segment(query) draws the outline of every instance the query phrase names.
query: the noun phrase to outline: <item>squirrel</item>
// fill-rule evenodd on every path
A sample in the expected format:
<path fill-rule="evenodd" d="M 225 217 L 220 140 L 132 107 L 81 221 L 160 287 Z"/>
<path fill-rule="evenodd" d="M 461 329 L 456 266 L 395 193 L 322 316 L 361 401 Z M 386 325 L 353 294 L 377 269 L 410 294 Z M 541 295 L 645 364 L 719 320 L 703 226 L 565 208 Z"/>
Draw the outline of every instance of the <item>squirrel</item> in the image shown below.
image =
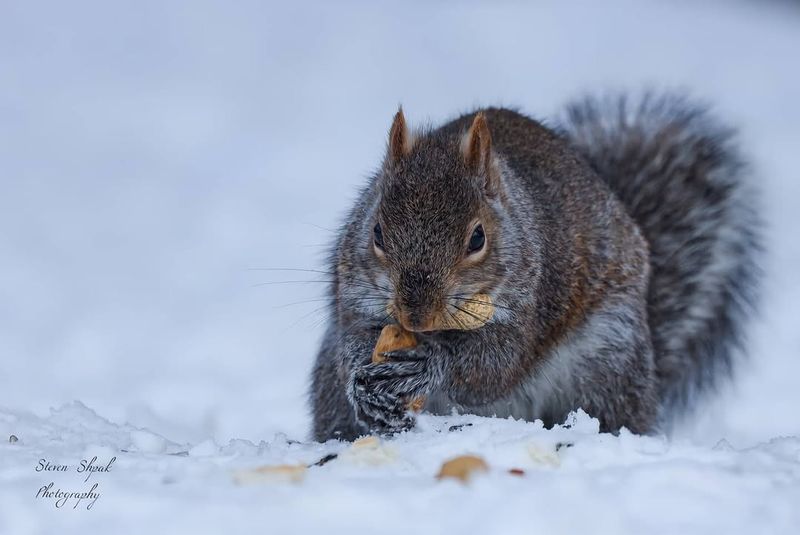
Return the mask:
<path fill-rule="evenodd" d="M 760 224 L 748 167 L 735 142 L 735 130 L 720 123 L 705 107 L 682 95 L 649 93 L 642 96 L 588 97 L 570 104 L 553 128 L 509 108 L 484 108 L 461 116 L 437 128 L 410 130 L 400 107 L 391 125 L 385 157 L 348 214 L 329 257 L 331 317 L 312 371 L 310 394 L 315 440 L 352 439 L 368 433 L 393 434 L 413 427 L 416 415 L 406 409 L 407 399 L 424 396 L 426 411 L 436 414 L 458 412 L 541 421 L 548 427 L 563 422 L 570 412 L 580 408 L 599 420 L 601 431 L 661 432 L 698 397 L 730 374 L 743 347 L 743 325 L 755 309 L 759 278 Z M 461 309 L 478 293 L 490 295 L 496 309 L 490 321 L 476 330 L 434 330 L 437 318 Z M 374 364 L 370 358 L 382 328 L 394 322 L 417 335 L 418 346 L 384 354 L 387 360 Z"/>

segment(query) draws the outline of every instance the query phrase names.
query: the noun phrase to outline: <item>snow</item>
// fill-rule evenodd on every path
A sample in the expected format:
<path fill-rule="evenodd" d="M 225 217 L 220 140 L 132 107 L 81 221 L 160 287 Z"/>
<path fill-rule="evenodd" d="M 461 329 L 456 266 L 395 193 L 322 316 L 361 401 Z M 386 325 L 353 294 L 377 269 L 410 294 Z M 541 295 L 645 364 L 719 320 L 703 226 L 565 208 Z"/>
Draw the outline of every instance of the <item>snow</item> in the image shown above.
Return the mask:
<path fill-rule="evenodd" d="M 71 526 L 95 530 L 112 525 L 117 533 L 140 533 L 147 525 L 166 533 L 217 533 L 234 528 L 265 526 L 268 533 L 344 532 L 391 533 L 423 532 L 516 533 L 735 533 L 747 527 L 749 533 L 793 533 L 800 522 L 800 438 L 778 438 L 752 448 L 736 449 L 723 441 L 711 448 L 662 437 L 640 437 L 623 430 L 618 436 L 598 433 L 599 423 L 579 410 L 566 425 L 547 430 L 537 423 L 463 415 L 447 417 L 422 416 L 416 429 L 399 437 L 360 447 L 332 440 L 325 444 L 292 441 L 280 435 L 258 443 L 236 439 L 219 446 L 208 440 L 195 447 L 169 442 L 165 452 L 152 452 L 146 440 L 143 448 L 140 429 L 107 421 L 77 401 L 40 418 L 30 414 L 0 413 L 1 435 L 12 429 L 21 437 L 20 443 L 0 445 L 2 478 L 13 483 L 0 487 L 0 501 L 9 512 L 0 524 L 1 533 L 28 533 L 34 523 L 45 533 Z M 466 453 L 482 456 L 490 466 L 489 474 L 475 476 L 465 485 L 455 480 L 438 480 L 434 477 L 443 461 Z M 236 473 L 267 465 L 311 465 L 332 452 L 339 455 L 321 466 L 310 466 L 301 482 L 272 477 L 235 484 Z M 69 498 L 57 509 L 56 499 L 31 497 L 52 480 L 66 492 L 87 492 L 96 482 L 97 500 Z M 73 464 L 69 473 L 36 473 L 32 468 L 52 455 Z M 80 459 L 90 459 L 95 454 L 101 466 L 115 456 L 110 472 L 93 472 L 88 480 L 76 471 Z M 509 475 L 510 468 L 523 469 L 524 476 Z M 139 521 L 116 525 L 121 516 Z"/>
<path fill-rule="evenodd" d="M 800 8 L 791 2 L 661 2 L 622 0 L 595 2 L 570 3 L 405 3 L 401 6 L 312 3 L 134 2 L 15 3 L 4 6 L 0 24 L 0 378 L 0 533 L 119 532 L 213 533 L 254 529 L 270 532 L 403 532 L 780 533 L 800 532 L 800 387 L 799 278 L 800 181 L 797 177 Z M 571 428 L 542 429 L 538 424 L 467 416 L 422 417 L 417 428 L 374 449 L 352 450 L 348 444 L 308 442 L 308 371 L 324 324 L 322 275 L 259 268 L 319 269 L 334 229 L 361 183 L 381 157 L 389 124 L 399 102 L 411 124 L 435 123 L 478 104 L 512 104 L 540 117 L 553 116 L 565 101 L 585 90 L 680 86 L 715 104 L 716 112 L 738 126 L 759 181 L 767 233 L 766 280 L 761 314 L 750 330 L 750 348 L 735 382 L 699 405 L 669 438 L 598 434 L 595 421 L 578 412 Z M 267 481 L 237 486 L 232 474 L 264 465 L 314 463 L 331 452 L 337 459 L 308 469 L 302 483 Z M 482 455 L 493 469 L 467 486 L 433 478 L 443 460 L 466 453 Z M 65 491 L 88 491 L 95 482 L 102 495 L 90 510 L 61 508 L 35 494 L 50 481 Z M 109 473 L 76 473 L 82 458 L 102 466 L 116 456 Z M 70 472 L 35 472 L 40 459 L 71 466 Z M 522 479 L 505 473 L 511 466 L 525 469 Z"/>

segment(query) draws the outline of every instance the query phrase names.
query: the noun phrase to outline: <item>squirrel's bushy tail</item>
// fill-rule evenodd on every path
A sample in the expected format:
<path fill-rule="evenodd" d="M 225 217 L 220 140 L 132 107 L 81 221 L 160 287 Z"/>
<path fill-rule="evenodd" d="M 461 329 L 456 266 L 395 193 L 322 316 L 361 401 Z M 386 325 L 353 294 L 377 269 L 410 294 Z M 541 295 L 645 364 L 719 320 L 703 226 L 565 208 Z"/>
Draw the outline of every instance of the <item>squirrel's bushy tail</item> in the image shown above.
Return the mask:
<path fill-rule="evenodd" d="M 753 307 L 760 273 L 756 259 L 760 249 L 759 222 L 748 174 L 749 170 L 733 142 L 734 131 L 718 123 L 705 108 L 682 96 L 648 94 L 635 100 L 622 96 L 581 100 L 568 106 L 562 126 L 563 133 L 608 183 L 642 229 L 650 245 L 652 266 L 648 300 L 648 310 L 661 398 L 665 408 L 684 407 L 696 392 L 715 385 L 719 378 L 729 375 L 743 340 L 743 323 Z"/>

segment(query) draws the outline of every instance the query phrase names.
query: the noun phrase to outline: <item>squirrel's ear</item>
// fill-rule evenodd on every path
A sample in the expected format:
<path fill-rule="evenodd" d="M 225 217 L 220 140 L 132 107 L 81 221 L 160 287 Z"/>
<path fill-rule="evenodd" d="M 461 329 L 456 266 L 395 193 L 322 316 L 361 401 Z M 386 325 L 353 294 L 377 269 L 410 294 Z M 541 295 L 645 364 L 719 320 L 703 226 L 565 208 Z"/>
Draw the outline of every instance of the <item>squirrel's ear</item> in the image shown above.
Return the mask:
<path fill-rule="evenodd" d="M 388 155 L 390 161 L 395 161 L 406 155 L 411 151 L 412 145 L 412 141 L 401 106 L 395 115 L 389 134 Z"/>
<path fill-rule="evenodd" d="M 499 185 L 499 175 L 494 160 L 491 148 L 491 137 L 487 121 L 484 112 L 479 112 L 475 116 L 471 127 L 462 140 L 462 153 L 467 167 L 472 171 L 484 176 L 486 180 L 486 191 L 491 195 L 497 193 Z"/>

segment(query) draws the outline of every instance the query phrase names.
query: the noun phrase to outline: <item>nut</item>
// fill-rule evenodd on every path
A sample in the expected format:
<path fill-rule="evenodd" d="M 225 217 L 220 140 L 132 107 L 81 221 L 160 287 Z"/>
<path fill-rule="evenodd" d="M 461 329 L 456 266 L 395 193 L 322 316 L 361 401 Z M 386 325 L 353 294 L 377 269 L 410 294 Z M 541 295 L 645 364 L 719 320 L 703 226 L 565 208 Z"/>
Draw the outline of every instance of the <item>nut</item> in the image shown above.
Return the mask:
<path fill-rule="evenodd" d="M 372 355 L 372 362 L 377 364 L 385 362 L 387 360 L 381 353 L 412 348 L 417 345 L 417 340 L 413 333 L 404 329 L 398 325 L 391 324 L 384 327 L 379 337 Z"/>
<path fill-rule="evenodd" d="M 474 474 L 488 472 L 489 468 L 487 464 L 481 457 L 470 455 L 464 455 L 446 461 L 442 466 L 437 476 L 438 479 L 451 478 L 457 479 L 466 484 Z"/>
<path fill-rule="evenodd" d="M 372 362 L 376 364 L 382 363 L 387 360 L 381 353 L 397 350 L 412 348 L 418 344 L 415 335 L 411 332 L 404 329 L 398 325 L 391 324 L 384 327 L 379 337 L 372 355 Z M 418 397 L 410 400 L 406 405 L 408 409 L 416 413 L 421 411 L 425 403 L 425 397 Z"/>
<path fill-rule="evenodd" d="M 490 294 L 475 294 L 470 300 L 459 300 L 457 305 L 459 310 L 453 314 L 445 314 L 437 326 L 438 329 L 447 330 L 447 329 L 458 330 L 473 330 L 481 327 L 487 323 L 493 317 L 494 307 Z"/>

